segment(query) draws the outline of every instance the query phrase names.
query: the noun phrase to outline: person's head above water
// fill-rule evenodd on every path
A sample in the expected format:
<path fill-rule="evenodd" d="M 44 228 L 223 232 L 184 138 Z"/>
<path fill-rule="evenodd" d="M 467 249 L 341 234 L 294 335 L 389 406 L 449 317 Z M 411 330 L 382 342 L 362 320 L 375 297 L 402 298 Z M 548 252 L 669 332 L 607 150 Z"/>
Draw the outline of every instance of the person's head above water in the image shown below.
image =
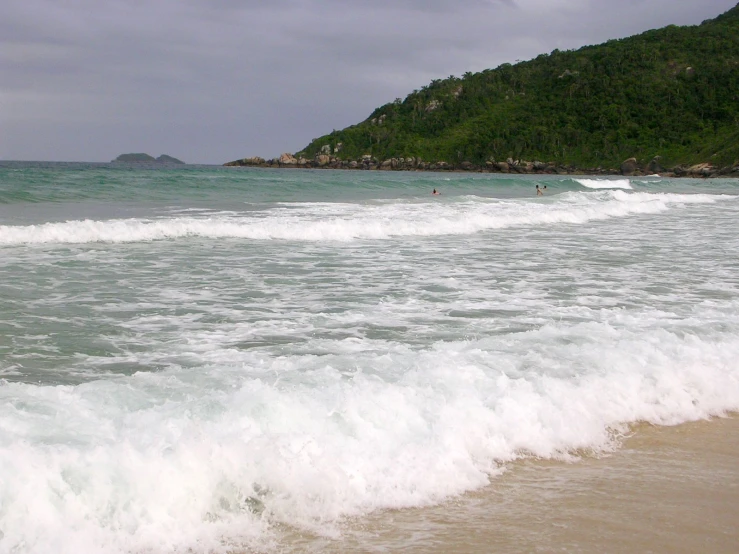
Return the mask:
<path fill-rule="evenodd" d="M 434 187 L 432 194 L 433 195 L 438 195 L 440 194 Z"/>

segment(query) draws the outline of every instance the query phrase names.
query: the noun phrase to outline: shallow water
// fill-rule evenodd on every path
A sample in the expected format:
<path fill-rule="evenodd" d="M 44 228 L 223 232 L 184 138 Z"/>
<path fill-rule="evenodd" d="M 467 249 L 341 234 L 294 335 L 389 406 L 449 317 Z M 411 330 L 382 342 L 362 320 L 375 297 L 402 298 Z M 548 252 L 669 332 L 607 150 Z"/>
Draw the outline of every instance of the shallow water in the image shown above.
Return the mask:
<path fill-rule="evenodd" d="M 0 163 L 0 548 L 18 552 L 227 551 L 236 547 L 263 550 L 288 548 L 295 535 L 342 537 L 347 519 L 454 502 L 465 493 L 506 482 L 508 464 L 527 459 L 562 460 L 577 452 L 610 452 L 631 423 L 676 424 L 739 410 L 739 235 L 734 231 L 739 209 L 736 185 L 731 180 L 606 179 L 415 173 L 266 170 L 202 167 L 155 170 L 112 165 Z M 567 473 L 555 462 L 530 469 L 544 480 Z M 548 186 L 544 198 L 533 195 L 535 184 Z M 420 535 L 402 548 L 424 548 Z"/>

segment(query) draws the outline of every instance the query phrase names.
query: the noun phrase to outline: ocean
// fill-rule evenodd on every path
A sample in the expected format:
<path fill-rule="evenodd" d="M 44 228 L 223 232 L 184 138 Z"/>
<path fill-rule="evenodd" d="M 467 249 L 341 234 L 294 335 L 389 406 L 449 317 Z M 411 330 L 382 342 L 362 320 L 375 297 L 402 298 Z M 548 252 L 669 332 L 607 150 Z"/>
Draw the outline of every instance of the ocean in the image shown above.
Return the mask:
<path fill-rule="evenodd" d="M 735 180 L 594 177 L 226 168 L 214 166 L 150 167 L 103 164 L 0 162 L 0 553 L 396 552 L 696 551 L 693 546 L 729 552 L 737 545 L 739 478 L 739 265 L 739 188 Z"/>

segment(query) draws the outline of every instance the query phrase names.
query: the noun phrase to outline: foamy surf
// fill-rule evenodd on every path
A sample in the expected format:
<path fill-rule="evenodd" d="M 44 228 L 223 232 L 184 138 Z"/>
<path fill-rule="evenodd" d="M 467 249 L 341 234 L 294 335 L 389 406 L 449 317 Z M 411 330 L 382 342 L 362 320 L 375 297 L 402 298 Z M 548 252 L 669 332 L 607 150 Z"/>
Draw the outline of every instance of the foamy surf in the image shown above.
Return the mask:
<path fill-rule="evenodd" d="M 231 212 L 203 217 L 173 217 L 157 219 L 87 220 L 24 226 L 0 226 L 0 245 L 47 244 L 126 243 L 188 238 L 308 241 L 314 242 L 331 241 L 378 240 L 401 237 L 424 237 L 471 234 L 498 229 L 564 224 L 582 224 L 593 221 L 643 214 L 655 214 L 686 203 L 713 203 L 717 198 L 709 195 L 648 194 L 644 193 L 627 194 L 620 191 L 609 191 L 597 196 L 568 192 L 545 204 L 520 200 L 470 201 L 447 203 L 400 203 L 379 205 L 313 204 L 264 212 L 235 215 Z"/>
<path fill-rule="evenodd" d="M 630 180 L 626 179 L 575 179 L 576 182 L 589 189 L 622 189 L 629 190 L 633 189 Z"/>
<path fill-rule="evenodd" d="M 0 387 L 1 444 L 0 523 L 3 544 L 11 551 L 74 553 L 188 550 L 226 552 L 231 544 L 262 546 L 269 541 L 270 526 L 281 523 L 322 533 L 332 521 L 378 509 L 423 506 L 484 485 L 506 462 L 524 457 L 561 458 L 573 450 L 603 451 L 613 447 L 614 432 L 631 421 L 673 424 L 739 408 L 739 342 L 732 333 L 720 333 L 705 339 L 658 330 L 648 331 L 607 323 L 571 326 L 549 325 L 513 340 L 485 339 L 475 342 L 450 342 L 416 352 L 394 344 L 378 359 L 370 342 L 365 353 L 350 344 L 332 346 L 333 354 L 324 359 L 295 355 L 282 359 L 242 352 L 240 363 L 151 373 L 69 387 L 10 384 Z"/>

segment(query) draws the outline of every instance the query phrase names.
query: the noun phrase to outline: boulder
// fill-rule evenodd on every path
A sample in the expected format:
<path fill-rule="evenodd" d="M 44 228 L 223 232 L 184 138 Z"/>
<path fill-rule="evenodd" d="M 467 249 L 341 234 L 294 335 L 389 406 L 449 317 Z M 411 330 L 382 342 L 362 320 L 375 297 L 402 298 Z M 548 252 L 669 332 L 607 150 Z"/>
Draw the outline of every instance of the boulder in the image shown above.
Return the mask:
<path fill-rule="evenodd" d="M 647 167 L 647 171 L 652 174 L 664 173 L 665 169 L 660 162 L 661 156 L 655 156 L 649 163 Z"/>
<path fill-rule="evenodd" d="M 320 167 L 324 167 L 330 163 L 330 158 L 328 155 L 324 154 L 319 154 L 321 155 L 317 155 L 315 160 L 317 165 Z"/>
<path fill-rule="evenodd" d="M 298 161 L 292 154 L 288 153 L 283 153 L 279 159 L 279 165 L 286 165 L 291 166 L 298 165 Z"/>
<path fill-rule="evenodd" d="M 499 171 L 505 173 L 509 173 L 510 171 L 510 167 L 509 163 L 505 162 L 498 162 L 494 164 L 494 167 Z"/>
<path fill-rule="evenodd" d="M 685 167 L 681 166 L 677 166 L 672 169 L 672 173 L 677 177 L 683 177 L 687 175 L 688 171 Z"/>
<path fill-rule="evenodd" d="M 632 157 L 624 161 L 621 165 L 621 174 L 625 176 L 630 176 L 635 174 L 639 170 L 637 159 Z"/>
<path fill-rule="evenodd" d="M 711 163 L 702 163 L 689 167 L 687 170 L 688 175 L 698 177 L 707 177 L 713 174 L 715 170 Z"/>

